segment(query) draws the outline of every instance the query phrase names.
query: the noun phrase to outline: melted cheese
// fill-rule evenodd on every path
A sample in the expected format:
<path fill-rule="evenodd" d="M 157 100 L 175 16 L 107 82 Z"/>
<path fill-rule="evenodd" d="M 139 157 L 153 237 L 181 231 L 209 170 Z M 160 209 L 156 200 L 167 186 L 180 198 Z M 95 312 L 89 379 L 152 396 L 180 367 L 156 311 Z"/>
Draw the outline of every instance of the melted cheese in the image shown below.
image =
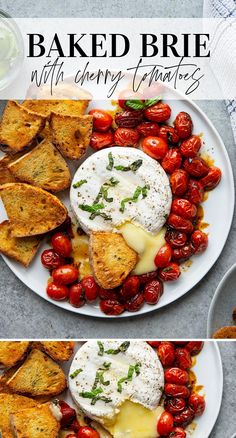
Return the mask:
<path fill-rule="evenodd" d="M 79 235 L 75 229 L 74 230 L 74 236 L 72 240 L 72 256 L 75 264 L 79 269 L 79 277 L 80 281 L 83 277 L 90 275 L 92 275 L 92 271 L 91 266 L 89 260 L 89 239 L 87 235 L 85 234 Z"/>
<path fill-rule="evenodd" d="M 134 270 L 135 274 L 139 275 L 156 270 L 156 267 L 154 261 L 156 255 L 159 250 L 165 243 L 165 235 L 166 229 L 162 228 L 158 233 L 154 235 L 135 225 L 131 223 L 126 223 L 120 227 L 120 231 L 129 247 L 133 249 L 138 253 L 140 258 Z"/>

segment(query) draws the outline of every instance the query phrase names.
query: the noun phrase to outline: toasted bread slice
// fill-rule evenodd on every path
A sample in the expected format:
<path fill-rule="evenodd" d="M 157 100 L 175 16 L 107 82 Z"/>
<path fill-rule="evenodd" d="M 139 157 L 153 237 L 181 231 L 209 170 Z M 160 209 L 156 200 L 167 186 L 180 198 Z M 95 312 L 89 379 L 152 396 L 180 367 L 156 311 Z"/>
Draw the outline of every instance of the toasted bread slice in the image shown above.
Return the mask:
<path fill-rule="evenodd" d="M 13 237 L 11 233 L 12 228 L 9 221 L 5 221 L 0 224 L 0 253 L 1 253 L 15 260 L 23 265 L 23 266 L 28 267 L 31 262 L 36 254 L 40 244 L 42 240 L 42 236 L 37 236 L 23 237 L 17 238 Z"/>
<path fill-rule="evenodd" d="M 26 394 L 33 397 L 48 395 L 54 396 L 60 394 L 66 388 L 67 384 L 65 375 L 61 367 L 57 364 L 49 357 L 41 351 L 36 349 L 33 349 L 23 364 L 9 380 L 6 385 L 17 393 Z"/>
<path fill-rule="evenodd" d="M 53 136 L 53 141 L 64 157 L 68 158 L 72 160 L 78 160 L 85 154 L 90 142 L 90 138 L 92 133 L 93 117 L 89 115 L 79 116 L 62 115 L 60 114 L 52 113 L 50 121 L 50 125 L 52 130 Z"/>
<path fill-rule="evenodd" d="M 52 111 L 58 114 L 77 116 L 83 115 L 86 110 L 88 106 L 89 100 L 26 100 L 23 102 L 23 106 L 31 111 L 32 111 L 43 116 L 49 117 Z"/>
<path fill-rule="evenodd" d="M 49 121 L 47 121 L 44 128 L 39 134 L 39 139 L 43 140 L 46 139 L 50 141 L 51 143 L 53 139 L 53 135 L 49 124 Z"/>
<path fill-rule="evenodd" d="M 19 412 L 24 409 L 37 407 L 38 403 L 37 402 L 29 398 L 19 395 L 3 393 L 0 396 L 0 431 L 2 434 L 2 438 L 15 438 L 11 428 L 10 421 L 10 415 Z"/>
<path fill-rule="evenodd" d="M 102 288 L 111 289 L 118 287 L 133 269 L 137 263 L 138 257 L 136 252 L 127 245 L 121 234 L 105 232 L 93 232 L 90 237 L 90 259 L 95 277 L 97 282 Z"/>
<path fill-rule="evenodd" d="M 11 224 L 11 234 L 15 237 L 25 237 L 43 234 L 54 229 L 63 223 L 67 216 L 67 209 L 58 198 L 51 194 L 40 188 L 31 186 L 23 183 L 11 183 L 0 186 L 0 197 L 1 197 L 9 219 Z"/>
<path fill-rule="evenodd" d="M 71 341 L 42 341 L 38 342 L 34 342 L 32 347 L 37 348 L 42 350 L 46 353 L 53 359 L 57 361 L 68 361 L 71 357 L 73 355 L 75 342 Z"/>
<path fill-rule="evenodd" d="M 18 181 L 16 179 L 10 171 L 9 172 L 8 165 L 15 159 L 11 159 L 13 158 L 9 156 L 5 156 L 0 158 L 0 185 L 7 183 L 14 182 Z"/>
<path fill-rule="evenodd" d="M 8 167 L 13 176 L 19 180 L 29 183 L 46 190 L 53 192 L 58 192 L 69 187 L 71 182 L 71 177 L 68 165 L 60 153 L 49 140 L 46 139 L 37 145 L 33 150 L 17 160 L 11 163 Z"/>
<path fill-rule="evenodd" d="M 213 338 L 216 339 L 236 339 L 236 326 L 226 326 L 219 329 L 213 334 Z"/>
<path fill-rule="evenodd" d="M 28 350 L 30 343 L 31 342 L 25 341 L 1 341 L 0 344 L 0 367 L 8 368 L 12 367 L 25 357 L 26 353 Z"/>
<path fill-rule="evenodd" d="M 3 146 L 3 150 L 9 150 L 12 152 L 16 153 L 22 150 L 28 146 L 43 128 L 45 124 L 45 118 L 26 109 L 26 108 L 14 101 L 9 101 L 4 111 L 1 122 L 0 127 L 0 142 Z"/>
<path fill-rule="evenodd" d="M 16 438 L 57 438 L 60 427 L 60 423 L 54 416 L 50 408 L 49 403 L 44 405 L 38 406 L 26 409 L 24 409 L 17 413 L 13 413 L 11 416 L 11 424 Z"/>

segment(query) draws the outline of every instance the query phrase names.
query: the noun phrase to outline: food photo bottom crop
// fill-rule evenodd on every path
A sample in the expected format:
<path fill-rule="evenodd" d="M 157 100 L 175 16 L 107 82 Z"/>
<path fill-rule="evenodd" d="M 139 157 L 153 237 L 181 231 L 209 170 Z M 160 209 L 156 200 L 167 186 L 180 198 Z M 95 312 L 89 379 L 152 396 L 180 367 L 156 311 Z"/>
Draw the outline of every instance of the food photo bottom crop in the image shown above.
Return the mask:
<path fill-rule="evenodd" d="M 70 340 L 63 341 L 51 340 L 24 340 L 0 341 L 0 437 L 49 438 L 146 438 L 170 437 L 181 438 L 220 438 L 227 428 L 229 438 L 235 433 L 236 427 L 228 418 L 233 418 L 234 403 L 233 398 L 235 383 L 234 375 L 236 350 L 236 343 L 229 341 L 192 341 L 130 340 L 124 339 L 114 340 L 101 339 L 88 341 Z"/>

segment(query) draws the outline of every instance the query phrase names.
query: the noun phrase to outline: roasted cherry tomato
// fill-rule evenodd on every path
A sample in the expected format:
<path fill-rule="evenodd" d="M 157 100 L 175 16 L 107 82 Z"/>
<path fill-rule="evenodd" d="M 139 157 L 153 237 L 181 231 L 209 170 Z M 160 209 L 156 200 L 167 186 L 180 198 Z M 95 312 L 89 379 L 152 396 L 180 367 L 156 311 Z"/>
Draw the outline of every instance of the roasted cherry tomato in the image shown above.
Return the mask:
<path fill-rule="evenodd" d="M 160 128 L 159 132 L 159 136 L 169 144 L 173 144 L 178 143 L 179 139 L 179 137 L 177 133 L 173 127 L 171 126 L 166 125 L 162 125 Z"/>
<path fill-rule="evenodd" d="M 143 117 L 143 113 L 142 111 L 132 110 L 128 110 L 128 109 L 124 111 L 116 114 L 115 118 L 115 122 L 118 127 L 129 128 L 136 128 L 138 124 L 142 121 Z"/>
<path fill-rule="evenodd" d="M 222 173 L 220 169 L 216 167 L 211 167 L 207 175 L 203 178 L 201 179 L 201 183 L 205 190 L 211 190 L 215 188 L 219 183 L 221 179 L 222 175 Z"/>
<path fill-rule="evenodd" d="M 188 402 L 189 406 L 193 409 L 195 416 L 201 416 L 203 413 L 205 409 L 205 401 L 204 397 L 198 394 L 194 393 L 192 393 L 189 398 Z"/>
<path fill-rule="evenodd" d="M 138 145 L 139 138 L 139 134 L 137 130 L 136 129 L 128 128 L 117 128 L 114 135 L 114 144 L 118 146 L 132 146 L 137 147 Z"/>
<path fill-rule="evenodd" d="M 108 131 L 112 124 L 113 120 L 112 116 L 110 114 L 103 110 L 99 109 L 93 109 L 89 111 L 89 115 L 92 115 L 93 117 L 93 126 L 95 131 L 103 132 Z"/>
<path fill-rule="evenodd" d="M 190 369 L 192 365 L 192 360 L 191 356 L 189 352 L 186 348 L 177 348 L 175 351 L 176 359 L 175 357 L 175 362 L 176 366 L 184 370 Z"/>
<path fill-rule="evenodd" d="M 185 160 L 183 165 L 188 174 L 192 176 L 197 178 L 201 178 L 207 175 L 209 171 L 209 168 L 205 161 L 200 157 L 196 157 L 194 158 L 188 158 Z"/>
<path fill-rule="evenodd" d="M 165 410 L 169 412 L 173 415 L 177 414 L 184 410 L 185 406 L 186 408 L 186 403 L 184 398 L 179 397 L 176 397 L 172 398 L 166 398 L 164 404 L 164 406 Z"/>
<path fill-rule="evenodd" d="M 143 306 L 144 302 L 144 294 L 142 293 L 138 293 L 133 297 L 127 300 L 125 304 L 125 308 L 130 312 L 135 312 L 137 311 Z"/>
<path fill-rule="evenodd" d="M 161 164 L 163 168 L 167 173 L 171 174 L 176 170 L 180 168 L 182 163 L 182 158 L 180 153 L 178 149 L 176 148 L 175 148 L 168 150 L 168 151 L 162 161 Z"/>
<path fill-rule="evenodd" d="M 144 121 L 137 126 L 137 131 L 138 131 L 140 135 L 147 137 L 148 136 L 159 136 L 159 127 L 156 123 L 152 122 Z"/>
<path fill-rule="evenodd" d="M 85 298 L 83 288 L 81 283 L 77 283 L 70 286 L 69 291 L 69 301 L 72 306 L 77 307 L 82 307 L 85 303 Z"/>
<path fill-rule="evenodd" d="M 165 381 L 168 383 L 172 383 L 180 385 L 184 385 L 188 383 L 189 379 L 189 377 L 188 372 L 179 368 L 175 367 L 171 367 L 165 371 Z"/>
<path fill-rule="evenodd" d="M 190 393 L 189 389 L 184 385 L 179 385 L 170 383 L 166 383 L 164 386 L 164 391 L 167 396 L 172 397 L 177 397 L 184 398 L 184 399 L 189 397 Z"/>
<path fill-rule="evenodd" d="M 77 437 L 78 438 L 100 438 L 100 434 L 94 429 L 88 426 L 82 426 L 79 430 Z"/>
<path fill-rule="evenodd" d="M 171 434 L 171 438 L 185 438 L 187 437 L 186 433 L 183 428 L 178 427 L 174 427 L 172 430 Z"/>
<path fill-rule="evenodd" d="M 201 182 L 193 179 L 190 179 L 188 185 L 187 191 L 184 196 L 187 199 L 192 203 L 196 205 L 197 205 L 203 201 L 204 197 L 204 190 L 202 185 Z"/>
<path fill-rule="evenodd" d="M 140 281 L 138 276 L 130 276 L 125 280 L 120 291 L 121 296 L 126 300 L 130 298 L 135 296 L 139 291 L 140 285 Z"/>
<path fill-rule="evenodd" d="M 173 420 L 173 416 L 168 412 L 163 412 L 161 415 L 157 424 L 157 430 L 160 435 L 164 436 L 168 436 L 172 430 L 174 424 Z"/>
<path fill-rule="evenodd" d="M 187 234 L 180 231 L 168 229 L 165 235 L 165 237 L 166 241 L 170 244 L 172 248 L 179 248 L 184 246 L 187 240 Z"/>
<path fill-rule="evenodd" d="M 167 144 L 164 140 L 159 137 L 158 137 L 149 136 L 144 138 L 141 145 L 144 152 L 150 156 L 155 159 L 160 160 L 164 158 L 168 150 L 168 146 Z"/>
<path fill-rule="evenodd" d="M 205 233 L 200 230 L 196 230 L 192 233 L 191 238 L 191 243 L 195 253 L 200 253 L 206 250 L 206 249 L 208 245 L 208 237 Z"/>
<path fill-rule="evenodd" d="M 154 348 L 158 348 L 161 342 L 162 341 L 147 341 L 149 345 L 153 347 Z"/>
<path fill-rule="evenodd" d="M 110 131 L 104 132 L 93 131 L 91 137 L 90 142 L 90 146 L 96 151 L 109 146 L 113 145 L 114 139 L 114 135 L 112 130 L 108 130 Z"/>
<path fill-rule="evenodd" d="M 69 294 L 69 289 L 64 285 L 60 285 L 54 282 L 50 282 L 47 287 L 46 291 L 48 296 L 52 299 L 58 301 L 64 300 L 64 299 L 68 298 Z"/>
<path fill-rule="evenodd" d="M 119 301 L 118 296 L 118 291 L 113 289 L 107 289 L 99 288 L 99 290 L 98 294 L 100 298 L 100 299 L 105 300 L 112 300 Z"/>
<path fill-rule="evenodd" d="M 192 133 L 193 125 L 192 120 L 189 114 L 185 112 L 180 112 L 176 117 L 175 121 L 174 122 L 174 126 L 177 133 L 181 139 L 186 139 L 190 137 Z"/>
<path fill-rule="evenodd" d="M 163 292 L 163 285 L 161 281 L 157 279 L 155 280 L 151 280 L 150 282 L 146 283 L 144 290 L 144 296 L 145 300 L 147 303 L 152 305 L 157 303 L 161 297 Z"/>
<path fill-rule="evenodd" d="M 153 271 L 145 274 L 139 275 L 140 284 L 143 285 L 152 280 L 154 280 L 158 278 L 158 271 L 156 270 L 157 271 Z"/>
<path fill-rule="evenodd" d="M 199 354 L 202 349 L 204 345 L 204 342 L 202 341 L 191 341 L 187 343 L 185 348 L 189 351 L 192 356 Z"/>
<path fill-rule="evenodd" d="M 81 283 L 84 290 L 86 299 L 89 301 L 94 301 L 98 297 L 99 291 L 99 287 L 95 281 L 94 277 L 92 276 L 87 276 L 82 279 Z"/>
<path fill-rule="evenodd" d="M 165 103 L 159 102 L 145 110 L 144 112 L 144 116 L 149 120 L 156 122 L 164 122 L 168 120 L 170 118 L 171 114 L 171 109 L 169 105 Z"/>
<path fill-rule="evenodd" d="M 193 421 L 194 417 L 194 412 L 191 407 L 186 407 L 182 412 L 174 416 L 174 425 L 177 426 L 181 426 L 185 427 L 189 425 Z"/>
<path fill-rule="evenodd" d="M 135 92 L 131 90 L 127 89 L 128 90 L 123 90 L 119 95 L 118 103 L 120 107 L 124 109 L 128 108 L 130 107 L 126 106 L 126 102 L 130 100 L 142 100 L 143 98 L 142 94 L 138 92 Z"/>
<path fill-rule="evenodd" d="M 157 253 L 155 257 L 154 262 L 157 268 L 162 268 L 167 266 L 171 260 L 172 254 L 172 250 L 171 246 L 167 243 L 164 245 L 163 245 Z"/>
<path fill-rule="evenodd" d="M 159 271 L 159 278 L 163 281 L 174 281 L 178 279 L 181 274 L 180 268 L 179 268 L 178 264 L 172 262 L 170 263 L 169 263 L 167 267 L 164 268 Z"/>
<path fill-rule="evenodd" d="M 195 205 L 190 203 L 188 200 L 177 198 L 178 199 L 174 199 L 172 203 L 171 210 L 173 213 L 178 215 L 185 219 L 189 219 L 190 220 L 194 218 L 195 217 L 197 213 L 197 209 Z"/>
<path fill-rule="evenodd" d="M 175 214 L 173 213 L 171 213 L 168 218 L 167 221 L 168 225 L 171 227 L 180 231 L 182 231 L 188 234 L 193 232 L 193 225 L 191 221 Z"/>
<path fill-rule="evenodd" d="M 65 438 L 77 438 L 77 434 L 69 434 L 68 436 L 67 434 Z"/>
<path fill-rule="evenodd" d="M 70 284 L 78 280 L 78 270 L 72 265 L 64 265 L 60 267 L 53 270 L 52 273 L 53 280 L 58 284 L 65 285 Z"/>
<path fill-rule="evenodd" d="M 54 250 L 60 255 L 64 257 L 70 257 L 72 251 L 72 247 L 71 240 L 66 236 L 62 233 L 60 233 L 58 232 L 52 236 L 51 243 Z"/>
<path fill-rule="evenodd" d="M 192 158 L 196 157 L 201 147 L 201 140 L 199 136 L 194 135 L 189 138 L 181 143 L 180 150 L 181 154 L 185 157 Z"/>
<path fill-rule="evenodd" d="M 49 249 L 48 249 L 44 251 L 43 252 L 41 256 L 41 262 L 44 267 L 51 270 L 57 268 L 65 263 L 65 259 L 54 251 L 55 250 Z"/>
<path fill-rule="evenodd" d="M 124 312 L 125 308 L 124 307 L 120 302 L 115 300 L 108 299 L 106 300 L 101 300 L 100 303 L 100 308 L 102 311 L 104 313 L 108 315 L 119 315 Z"/>
<path fill-rule="evenodd" d="M 186 171 L 182 169 L 177 169 L 172 173 L 170 177 L 170 181 L 171 189 L 174 195 L 179 196 L 180 196 L 184 195 L 188 188 L 189 177 Z"/>
<path fill-rule="evenodd" d="M 175 351 L 174 347 L 172 343 L 167 341 L 162 341 L 158 348 L 158 355 L 163 366 L 165 367 L 173 365 L 175 358 Z"/>
<path fill-rule="evenodd" d="M 187 244 L 182 247 L 173 249 L 172 258 L 174 261 L 178 262 L 182 262 L 187 260 L 192 256 L 194 252 L 192 246 L 189 244 Z"/>
<path fill-rule="evenodd" d="M 73 420 L 76 419 L 76 413 L 75 409 L 71 408 L 65 401 L 61 400 L 59 401 L 59 405 L 62 417 L 60 421 L 61 427 L 64 428 L 69 428 Z"/>

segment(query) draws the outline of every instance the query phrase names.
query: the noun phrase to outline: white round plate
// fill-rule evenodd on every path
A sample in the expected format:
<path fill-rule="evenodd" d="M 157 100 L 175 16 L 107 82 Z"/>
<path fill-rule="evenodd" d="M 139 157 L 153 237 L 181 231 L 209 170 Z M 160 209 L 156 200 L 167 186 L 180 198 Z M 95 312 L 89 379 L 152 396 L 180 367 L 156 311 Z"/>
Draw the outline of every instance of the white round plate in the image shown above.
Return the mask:
<path fill-rule="evenodd" d="M 227 238 L 231 225 L 234 208 L 234 183 L 231 165 L 227 152 L 222 140 L 214 127 L 205 114 L 201 111 L 199 107 L 185 96 L 165 85 L 162 88 L 162 97 L 167 103 L 171 98 L 175 98 L 170 103 L 172 110 L 172 115 L 170 121 L 171 124 L 180 111 L 186 111 L 191 115 L 194 125 L 194 133 L 203 135 L 203 145 L 200 151 L 211 156 L 215 165 L 221 168 L 223 176 L 221 182 L 216 189 L 209 193 L 209 197 L 204 203 L 204 221 L 209 224 L 207 231 L 209 234 L 209 246 L 206 252 L 198 256 L 192 257 L 193 264 L 181 276 L 176 282 L 166 283 L 164 286 L 164 293 L 160 300 L 156 305 L 152 306 L 145 304 L 138 312 L 134 313 L 125 312 L 119 317 L 130 317 L 146 313 L 165 306 L 171 303 L 182 296 L 193 288 L 207 273 L 219 257 Z M 33 263 L 26 269 L 15 262 L 5 257 L 3 258 L 10 268 L 21 281 L 40 296 L 53 304 L 76 313 L 96 317 L 104 317 L 112 318 L 112 316 L 107 316 L 102 313 L 99 308 L 99 303 L 88 304 L 78 309 L 73 307 L 67 302 L 59 302 L 51 300 L 46 294 L 45 290 L 47 285 L 48 275 L 47 270 L 43 268 L 40 262 L 40 255 L 45 247 L 41 247 Z M 112 109 L 110 101 L 92 101 L 89 108 L 96 108 Z M 6 216 L 2 204 L 0 204 L 0 214 L 1 222 Z M 65 196 L 61 199 L 69 206 L 69 196 Z"/>
<path fill-rule="evenodd" d="M 196 358 L 196 364 L 193 368 L 197 378 L 198 385 L 203 386 L 201 393 L 205 395 L 206 405 L 206 409 L 204 413 L 201 417 L 197 417 L 194 421 L 194 430 L 190 424 L 189 429 L 188 438 L 206 438 L 210 435 L 218 416 L 222 401 L 223 385 L 223 373 L 221 357 L 217 343 L 213 341 L 212 342 L 206 341 L 203 349 L 200 354 Z M 73 404 L 73 401 L 70 395 L 69 390 L 65 395 L 65 399 L 68 403 Z M 70 366 L 70 362 L 63 367 L 68 374 Z M 79 342 L 76 347 L 76 351 L 83 343 Z"/>

